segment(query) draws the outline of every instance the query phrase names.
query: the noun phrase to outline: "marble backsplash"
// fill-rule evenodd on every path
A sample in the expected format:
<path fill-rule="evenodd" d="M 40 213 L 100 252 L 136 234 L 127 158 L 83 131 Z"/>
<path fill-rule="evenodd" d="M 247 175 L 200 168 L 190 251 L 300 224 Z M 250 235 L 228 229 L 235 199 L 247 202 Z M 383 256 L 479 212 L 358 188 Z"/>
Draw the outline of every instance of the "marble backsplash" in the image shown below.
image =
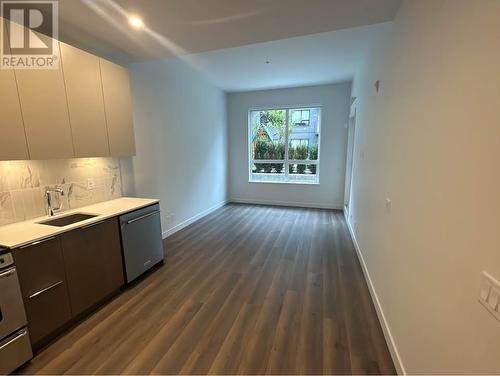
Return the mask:
<path fill-rule="evenodd" d="M 0 226 L 46 215 L 45 192 L 48 187 L 55 187 L 63 189 L 65 194 L 62 198 L 63 210 L 68 210 L 108 200 L 122 196 L 122 188 L 119 158 L 85 158 L 81 159 L 48 160 L 40 161 L 0 161 Z M 92 190 L 88 188 L 89 178 L 96 184 Z"/>

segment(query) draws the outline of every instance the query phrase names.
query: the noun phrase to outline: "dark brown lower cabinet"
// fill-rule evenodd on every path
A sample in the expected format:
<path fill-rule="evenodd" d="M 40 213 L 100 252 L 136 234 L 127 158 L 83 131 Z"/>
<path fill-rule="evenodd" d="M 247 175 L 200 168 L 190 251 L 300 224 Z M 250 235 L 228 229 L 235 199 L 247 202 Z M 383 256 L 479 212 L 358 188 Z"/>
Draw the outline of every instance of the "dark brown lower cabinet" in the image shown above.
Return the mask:
<path fill-rule="evenodd" d="M 60 235 L 63 252 L 70 301 L 73 317 L 94 306 L 108 296 L 119 289 L 124 283 L 122 255 L 118 219 L 114 218 L 109 220 L 68 232 Z"/>
<path fill-rule="evenodd" d="M 43 240 L 14 250 L 13 253 L 17 269 L 26 310 L 31 341 L 34 348 L 38 348 L 56 335 L 80 314 L 97 305 L 105 298 L 120 288 L 124 283 L 122 255 L 118 219 L 113 218 L 106 221 L 74 230 L 53 238 Z"/>
<path fill-rule="evenodd" d="M 22 291 L 27 316 L 31 342 L 35 344 L 54 332 L 61 327 L 71 319 L 71 312 L 66 281 L 66 277 L 60 239 L 52 238 L 16 249 L 13 253 Z"/>

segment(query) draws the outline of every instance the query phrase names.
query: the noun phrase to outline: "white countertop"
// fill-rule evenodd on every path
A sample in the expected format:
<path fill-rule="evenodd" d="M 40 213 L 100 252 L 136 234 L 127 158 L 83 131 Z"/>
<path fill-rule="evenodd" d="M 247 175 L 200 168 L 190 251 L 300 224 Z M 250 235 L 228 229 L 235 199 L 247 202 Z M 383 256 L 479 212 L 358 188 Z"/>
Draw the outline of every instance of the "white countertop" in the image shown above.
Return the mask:
<path fill-rule="evenodd" d="M 160 202 L 156 199 L 131 198 L 123 197 L 121 198 L 103 202 L 63 212 L 53 217 L 41 217 L 0 227 L 0 245 L 9 248 L 15 248 L 40 240 L 52 237 L 59 234 L 129 212 Z M 42 221 L 62 217 L 76 213 L 82 213 L 96 215 L 96 217 L 63 227 L 59 227 L 37 224 Z"/>

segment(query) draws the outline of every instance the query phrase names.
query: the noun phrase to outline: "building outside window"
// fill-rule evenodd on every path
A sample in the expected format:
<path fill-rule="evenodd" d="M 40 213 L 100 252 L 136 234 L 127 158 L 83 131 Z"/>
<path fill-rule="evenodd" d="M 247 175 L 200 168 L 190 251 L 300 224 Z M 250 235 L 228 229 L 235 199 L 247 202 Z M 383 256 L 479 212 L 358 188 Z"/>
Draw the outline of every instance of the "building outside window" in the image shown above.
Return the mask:
<path fill-rule="evenodd" d="M 309 126 L 310 122 L 310 109 L 300 109 L 296 110 L 291 110 L 291 123 L 295 125 L 296 126 Z"/>

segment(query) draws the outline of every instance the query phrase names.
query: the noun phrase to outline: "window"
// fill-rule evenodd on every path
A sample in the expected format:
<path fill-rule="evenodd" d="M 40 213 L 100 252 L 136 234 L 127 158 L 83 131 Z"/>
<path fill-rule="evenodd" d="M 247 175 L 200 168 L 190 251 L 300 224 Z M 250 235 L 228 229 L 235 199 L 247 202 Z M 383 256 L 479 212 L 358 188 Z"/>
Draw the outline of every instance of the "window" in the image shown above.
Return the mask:
<path fill-rule="evenodd" d="M 249 182 L 304 183 L 319 184 L 319 148 L 321 108 L 284 108 L 282 109 L 254 110 L 249 111 Z M 303 126 L 307 121 L 307 127 Z"/>

